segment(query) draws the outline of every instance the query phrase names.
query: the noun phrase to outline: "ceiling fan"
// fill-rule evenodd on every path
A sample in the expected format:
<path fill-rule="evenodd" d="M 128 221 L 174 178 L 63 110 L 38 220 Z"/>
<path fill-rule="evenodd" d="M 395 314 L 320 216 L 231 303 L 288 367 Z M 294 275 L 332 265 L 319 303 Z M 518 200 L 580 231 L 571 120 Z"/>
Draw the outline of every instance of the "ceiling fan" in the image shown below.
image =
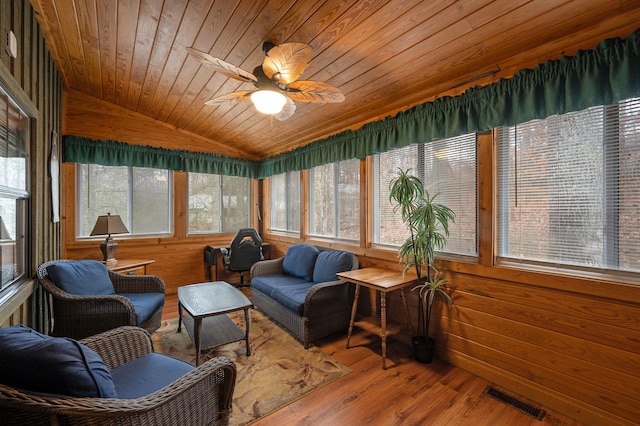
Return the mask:
<path fill-rule="evenodd" d="M 293 101 L 317 103 L 335 103 L 344 101 L 345 97 L 339 89 L 325 82 L 297 80 L 305 70 L 311 58 L 312 48 L 308 44 L 300 43 L 285 43 L 278 45 L 268 42 L 264 42 L 263 47 L 265 58 L 262 65 L 255 68 L 252 73 L 246 71 L 210 54 L 190 47 L 186 48 L 187 52 L 197 60 L 230 78 L 253 84 L 256 89 L 239 91 L 220 96 L 206 102 L 207 105 L 252 101 L 257 110 L 266 114 L 270 114 L 280 121 L 288 119 L 295 111 L 296 107 Z"/>

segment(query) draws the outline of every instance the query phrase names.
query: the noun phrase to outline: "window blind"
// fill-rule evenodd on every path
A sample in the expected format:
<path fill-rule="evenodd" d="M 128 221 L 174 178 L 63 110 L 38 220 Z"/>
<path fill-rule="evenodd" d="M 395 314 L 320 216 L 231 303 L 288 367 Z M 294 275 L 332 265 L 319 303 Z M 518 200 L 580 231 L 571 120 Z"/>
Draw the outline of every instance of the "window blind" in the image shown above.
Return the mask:
<path fill-rule="evenodd" d="M 435 201 L 452 209 L 456 216 L 455 221 L 449 225 L 450 234 L 444 252 L 468 255 L 477 255 L 477 164 L 476 135 L 472 133 L 464 135 L 406 147 L 390 151 L 374 156 L 374 242 L 382 244 L 399 245 L 409 236 L 408 232 L 399 215 L 395 213 L 389 199 L 390 182 L 395 178 L 399 168 L 412 170 L 412 174 L 420 178 L 431 196 L 437 194 Z"/>
<path fill-rule="evenodd" d="M 510 261 L 530 262 L 624 271 L 640 271 L 640 119 L 640 97 L 608 106 L 600 106 L 500 129 L 499 144 L 499 179 L 498 200 L 499 256 Z"/>

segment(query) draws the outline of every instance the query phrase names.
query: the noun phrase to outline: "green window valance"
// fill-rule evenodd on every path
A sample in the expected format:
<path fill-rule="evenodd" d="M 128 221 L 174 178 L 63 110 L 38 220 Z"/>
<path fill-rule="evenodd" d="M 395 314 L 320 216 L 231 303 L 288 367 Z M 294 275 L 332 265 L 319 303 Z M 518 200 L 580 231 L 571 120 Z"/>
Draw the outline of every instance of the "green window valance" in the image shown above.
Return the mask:
<path fill-rule="evenodd" d="M 63 161 L 117 166 L 146 167 L 179 171 L 206 173 L 254 178 L 258 178 L 258 162 L 250 160 L 234 158 L 215 154 L 200 153 L 181 150 L 171 150 L 147 146 L 131 145 L 121 142 L 109 140 L 95 140 L 77 136 L 64 136 Z"/>
<path fill-rule="evenodd" d="M 611 104 L 621 100 L 640 96 L 640 33 L 636 31 L 624 40 L 617 38 L 603 41 L 593 50 L 578 51 L 575 55 L 543 63 L 533 69 L 521 70 L 512 77 L 483 87 L 473 87 L 457 97 L 443 97 L 414 107 L 391 117 L 367 124 L 357 131 L 347 131 L 282 154 L 257 162 L 207 154 L 129 146 L 120 148 L 147 154 L 125 155 L 98 146 L 104 141 L 83 148 L 76 137 L 65 137 L 65 161 L 91 162 L 106 161 L 118 155 L 117 161 L 126 161 L 148 154 L 152 159 L 140 161 L 153 167 L 261 178 L 290 171 L 309 169 L 316 166 L 348 159 L 359 158 L 412 144 L 505 126 L 509 126 L 558 114 L 581 110 L 591 106 Z M 67 139 L 74 141 L 68 146 Z"/>

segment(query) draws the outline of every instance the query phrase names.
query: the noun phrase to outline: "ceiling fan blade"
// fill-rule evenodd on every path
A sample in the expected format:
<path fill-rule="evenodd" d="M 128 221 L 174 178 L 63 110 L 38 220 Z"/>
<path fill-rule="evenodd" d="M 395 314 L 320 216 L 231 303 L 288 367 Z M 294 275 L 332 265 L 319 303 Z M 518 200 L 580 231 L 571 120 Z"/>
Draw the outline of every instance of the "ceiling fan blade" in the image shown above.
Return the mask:
<path fill-rule="evenodd" d="M 284 85 L 289 84 L 299 78 L 306 68 L 311 58 L 312 52 L 311 46 L 303 43 L 285 43 L 271 48 L 264 60 L 262 67 L 265 74 L 271 80 Z"/>
<path fill-rule="evenodd" d="M 287 99 L 285 104 L 281 112 L 274 115 L 272 116 L 276 119 L 280 121 L 284 121 L 292 116 L 296 109 L 295 102 L 294 104 L 293 100 L 288 97 L 285 99 Z"/>
<path fill-rule="evenodd" d="M 253 74 L 231 64 L 218 58 L 214 57 L 207 53 L 193 48 L 187 47 L 186 50 L 191 56 L 205 65 L 210 67 L 228 77 L 236 79 L 245 82 L 256 82 L 257 78 Z"/>
<path fill-rule="evenodd" d="M 220 96 L 205 102 L 206 105 L 219 105 L 227 103 L 245 102 L 250 100 L 250 95 L 255 91 L 239 91 Z"/>
<path fill-rule="evenodd" d="M 288 96 L 295 101 L 318 103 L 337 103 L 345 101 L 345 97 L 341 91 L 328 83 L 316 81 L 296 81 L 286 86 Z"/>

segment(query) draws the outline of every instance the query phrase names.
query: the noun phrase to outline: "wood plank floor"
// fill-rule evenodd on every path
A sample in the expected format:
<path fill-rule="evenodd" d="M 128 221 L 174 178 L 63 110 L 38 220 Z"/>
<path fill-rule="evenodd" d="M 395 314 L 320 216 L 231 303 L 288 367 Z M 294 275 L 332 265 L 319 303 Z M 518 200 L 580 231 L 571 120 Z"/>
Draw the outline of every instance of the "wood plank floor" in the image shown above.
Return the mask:
<path fill-rule="evenodd" d="M 350 369 L 350 373 L 255 422 L 253 426 L 286 425 L 365 425 L 372 426 L 411 425 L 462 425 L 485 426 L 507 425 L 522 426 L 579 426 L 583 424 L 497 387 L 505 393 L 546 411 L 545 418 L 538 420 L 482 393 L 489 382 L 436 359 L 432 364 L 421 364 L 411 359 L 411 348 L 390 338 L 388 342 L 387 371 L 381 369 L 380 340 L 361 331 L 352 337 L 352 349 L 346 349 L 346 336 L 338 336 L 317 342 L 317 346 Z M 169 294 L 166 300 L 162 319 L 177 318 L 177 296 Z M 250 297 L 248 288 L 244 287 L 242 291 Z"/>

